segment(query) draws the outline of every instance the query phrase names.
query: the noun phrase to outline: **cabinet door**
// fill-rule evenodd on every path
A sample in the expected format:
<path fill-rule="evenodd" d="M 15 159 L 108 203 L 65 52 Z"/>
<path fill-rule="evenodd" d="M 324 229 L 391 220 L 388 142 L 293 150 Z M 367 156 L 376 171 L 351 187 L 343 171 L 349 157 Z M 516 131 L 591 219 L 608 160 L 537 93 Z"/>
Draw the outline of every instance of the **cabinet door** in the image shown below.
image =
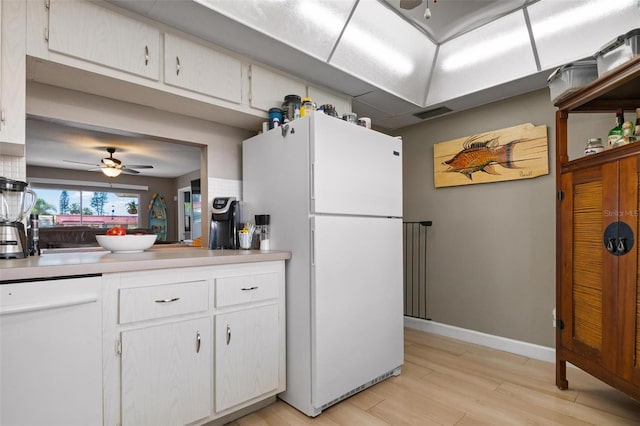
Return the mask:
<path fill-rule="evenodd" d="M 217 315 L 215 317 L 215 412 L 220 412 L 278 388 L 279 369 L 278 308 L 276 304 Z"/>
<path fill-rule="evenodd" d="M 165 43 L 164 47 L 165 53 L 164 73 L 165 83 L 206 95 L 215 97 L 241 104 L 242 83 L 241 62 L 232 57 L 201 45 L 175 36 L 166 32 L 164 38 Z"/>
<path fill-rule="evenodd" d="M 211 318 L 201 318 L 122 332 L 122 425 L 180 425 L 187 424 L 210 415 L 212 398 L 211 379 L 212 375 L 211 338 Z"/>
<path fill-rule="evenodd" d="M 1 0 L 0 5 L 0 144 L 6 143 L 0 147 L 0 151 L 3 155 L 24 156 L 25 133 L 26 89 L 25 83 L 26 73 L 26 7 L 24 2 L 9 1 Z"/>
<path fill-rule="evenodd" d="M 639 241 L 638 231 L 640 227 L 640 204 L 639 200 L 640 176 L 640 156 L 634 156 L 620 160 L 619 211 L 619 220 L 627 224 L 631 229 L 635 240 L 631 249 L 627 254 L 617 257 L 618 263 L 618 277 L 619 285 L 618 298 L 614 306 L 618 313 L 619 335 L 620 340 L 617 346 L 622 355 L 618 358 L 620 375 L 640 386 L 640 308 L 638 304 L 640 301 L 638 267 L 640 251 L 638 247 Z"/>
<path fill-rule="evenodd" d="M 612 361 L 602 355 L 606 348 L 611 348 L 614 343 L 614 335 L 608 329 L 613 323 L 613 313 L 606 301 L 615 300 L 617 287 L 617 260 L 607 252 L 603 242 L 603 233 L 608 224 L 618 221 L 617 182 L 618 176 L 617 163 L 609 163 L 562 175 L 562 187 L 565 197 L 561 205 L 562 234 L 561 239 L 562 248 L 561 293 L 558 309 L 558 318 L 564 322 L 564 327 L 561 331 L 561 342 L 564 347 L 599 364 L 610 363 L 608 367 L 613 368 Z"/>
<path fill-rule="evenodd" d="M 69 0 L 51 0 L 49 12 L 49 50 L 67 55 L 154 80 L 159 80 L 160 33 L 156 28 L 87 1 Z"/>
<path fill-rule="evenodd" d="M 268 111 L 270 108 L 280 106 L 287 94 L 296 94 L 302 96 L 306 95 L 306 87 L 304 83 L 255 65 L 251 65 L 250 74 L 250 99 L 251 107 L 259 110 Z"/>

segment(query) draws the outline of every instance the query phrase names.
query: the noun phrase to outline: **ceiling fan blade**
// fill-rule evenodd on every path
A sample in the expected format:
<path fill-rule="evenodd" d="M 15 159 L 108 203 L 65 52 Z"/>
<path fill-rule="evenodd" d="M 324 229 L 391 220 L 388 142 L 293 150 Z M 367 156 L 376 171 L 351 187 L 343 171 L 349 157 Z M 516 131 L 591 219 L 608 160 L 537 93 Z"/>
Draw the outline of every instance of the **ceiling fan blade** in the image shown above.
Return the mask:
<path fill-rule="evenodd" d="M 401 9 L 410 10 L 422 4 L 422 0 L 400 0 L 400 4 L 399 5 Z"/>
<path fill-rule="evenodd" d="M 139 174 L 140 172 L 136 170 L 125 167 L 122 170 L 121 168 L 121 172 L 129 174 Z"/>
<path fill-rule="evenodd" d="M 62 160 L 65 162 L 80 164 L 89 165 L 98 167 L 102 167 L 102 165 L 93 163 L 77 161 L 69 160 Z"/>
<path fill-rule="evenodd" d="M 128 168 L 133 169 L 151 169 L 154 167 L 151 165 L 127 165 L 124 167 Z"/>

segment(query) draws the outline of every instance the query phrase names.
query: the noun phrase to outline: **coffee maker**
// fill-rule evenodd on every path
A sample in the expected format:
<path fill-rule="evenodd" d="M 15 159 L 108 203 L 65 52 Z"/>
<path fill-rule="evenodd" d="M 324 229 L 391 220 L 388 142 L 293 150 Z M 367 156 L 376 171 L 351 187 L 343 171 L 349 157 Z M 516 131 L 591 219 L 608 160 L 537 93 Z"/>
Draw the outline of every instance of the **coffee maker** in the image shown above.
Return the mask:
<path fill-rule="evenodd" d="M 36 201 L 36 194 L 28 187 L 28 183 L 0 177 L 0 259 L 19 258 L 23 258 L 28 256 L 28 248 L 25 229 L 23 221 L 28 212 L 30 212 Z"/>
<path fill-rule="evenodd" d="M 233 197 L 217 197 L 213 199 L 209 243 L 209 249 L 239 249 L 238 237 L 238 233 L 240 222 L 240 203 Z"/>

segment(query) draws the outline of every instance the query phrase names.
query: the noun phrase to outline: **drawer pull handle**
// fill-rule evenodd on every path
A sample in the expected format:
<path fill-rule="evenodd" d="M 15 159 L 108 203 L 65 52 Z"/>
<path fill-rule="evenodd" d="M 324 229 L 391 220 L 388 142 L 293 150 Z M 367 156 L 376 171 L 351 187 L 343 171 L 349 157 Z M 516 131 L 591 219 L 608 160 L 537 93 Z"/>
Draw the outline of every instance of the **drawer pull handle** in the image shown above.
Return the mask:
<path fill-rule="evenodd" d="M 155 300 L 156 303 L 168 303 L 175 302 L 181 299 L 178 297 L 174 297 L 176 298 L 169 299 L 165 299 Z"/>
<path fill-rule="evenodd" d="M 176 75 L 179 75 L 181 68 L 180 60 L 178 56 L 176 56 Z"/>
<path fill-rule="evenodd" d="M 201 335 L 199 331 L 197 331 L 196 336 L 196 353 L 198 353 L 200 352 L 201 344 Z"/>
<path fill-rule="evenodd" d="M 144 54 L 145 62 L 145 66 L 147 66 L 149 62 L 150 57 L 149 53 L 149 49 L 148 46 L 145 46 L 145 56 Z"/>
<path fill-rule="evenodd" d="M 231 340 L 231 330 L 229 325 L 227 325 L 226 332 L 227 332 L 226 339 L 226 344 L 229 345 Z"/>
<path fill-rule="evenodd" d="M 258 289 L 258 286 L 251 286 L 253 287 L 249 287 L 241 288 L 242 291 L 250 291 Z"/>

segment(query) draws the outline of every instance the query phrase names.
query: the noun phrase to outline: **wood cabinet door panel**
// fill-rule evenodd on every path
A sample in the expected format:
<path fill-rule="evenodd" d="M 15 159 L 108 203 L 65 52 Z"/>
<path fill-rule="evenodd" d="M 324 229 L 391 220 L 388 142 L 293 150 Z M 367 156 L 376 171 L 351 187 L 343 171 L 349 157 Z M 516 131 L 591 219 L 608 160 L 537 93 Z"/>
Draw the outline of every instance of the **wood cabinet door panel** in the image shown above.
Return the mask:
<path fill-rule="evenodd" d="M 242 77 L 241 62 L 235 58 L 196 43 L 165 33 L 165 61 L 164 65 L 165 73 L 165 83 L 199 93 L 238 103 L 242 102 Z"/>
<path fill-rule="evenodd" d="M 49 50 L 81 59 L 154 80 L 159 80 L 160 48 L 160 31 L 153 27 L 87 1 L 51 0 L 49 16 Z"/>
<path fill-rule="evenodd" d="M 251 308 L 230 313 L 215 315 L 215 409 L 218 413 L 271 391 L 276 390 L 279 384 L 279 334 L 278 330 L 279 316 L 277 303 L 256 308 Z"/>
<path fill-rule="evenodd" d="M 638 332 L 640 325 L 640 315 L 638 307 L 638 264 L 640 252 L 638 248 L 638 235 L 640 210 L 639 195 L 640 167 L 639 155 L 620 160 L 620 183 L 619 187 L 620 197 L 619 220 L 625 223 L 630 227 L 634 237 L 633 245 L 628 253 L 618 257 L 619 285 L 619 292 L 615 308 L 618 314 L 617 322 L 618 348 L 617 370 L 621 376 L 640 385 L 640 366 L 638 365 L 640 357 L 640 339 Z"/>
<path fill-rule="evenodd" d="M 606 328 L 606 324 L 610 324 L 609 317 L 613 314 L 604 303 L 615 290 L 615 281 L 617 277 L 616 263 L 607 252 L 603 242 L 603 231 L 610 223 L 617 221 L 617 193 L 615 189 L 618 173 L 616 164 L 597 166 L 562 175 L 562 188 L 566 196 L 561 206 L 562 234 L 562 285 L 559 317 L 564 323 L 561 341 L 563 346 L 583 355 L 602 361 L 604 348 L 611 344 L 612 337 Z"/>
<path fill-rule="evenodd" d="M 183 425 L 210 416 L 212 409 L 211 368 L 212 370 L 211 317 L 195 319 L 122 332 L 122 425 Z"/>

